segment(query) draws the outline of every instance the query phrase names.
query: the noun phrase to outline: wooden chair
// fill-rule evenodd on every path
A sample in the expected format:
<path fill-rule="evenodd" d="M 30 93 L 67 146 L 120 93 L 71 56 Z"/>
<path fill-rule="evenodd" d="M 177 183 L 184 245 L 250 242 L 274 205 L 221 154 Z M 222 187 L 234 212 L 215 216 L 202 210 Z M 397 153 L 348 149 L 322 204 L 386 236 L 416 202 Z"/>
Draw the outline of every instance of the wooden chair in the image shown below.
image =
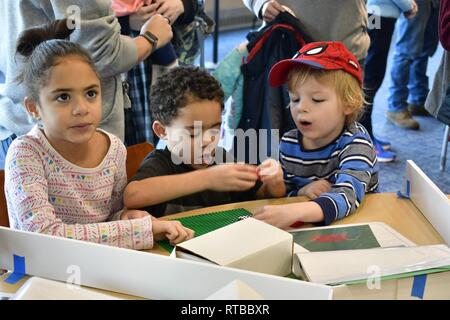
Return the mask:
<path fill-rule="evenodd" d="M 4 187 L 5 175 L 4 170 L 0 170 L 0 226 L 7 227 L 9 227 L 9 220 L 6 202 L 5 192 L 4 191 Z"/>
<path fill-rule="evenodd" d="M 140 165 L 143 160 L 150 152 L 154 150 L 153 145 L 147 142 L 127 147 L 127 151 L 126 168 L 128 180 L 130 180 L 136 173 Z"/>

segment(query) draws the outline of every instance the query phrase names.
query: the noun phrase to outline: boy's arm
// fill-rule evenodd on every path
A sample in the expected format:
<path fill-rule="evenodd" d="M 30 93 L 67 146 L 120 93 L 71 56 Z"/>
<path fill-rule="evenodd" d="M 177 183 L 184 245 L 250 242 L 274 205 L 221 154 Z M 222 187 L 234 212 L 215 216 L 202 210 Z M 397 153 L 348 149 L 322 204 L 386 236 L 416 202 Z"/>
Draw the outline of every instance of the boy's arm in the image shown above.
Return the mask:
<path fill-rule="evenodd" d="M 343 218 L 356 211 L 363 199 L 366 192 L 375 190 L 378 185 L 378 167 L 376 159 L 376 154 L 370 141 L 363 137 L 359 137 L 354 139 L 351 143 L 346 145 L 339 157 L 340 162 L 339 166 L 339 170 L 336 174 L 336 181 L 329 192 L 323 194 L 312 201 L 318 204 L 322 209 L 324 216 L 324 224 L 328 225 L 334 221 Z"/>
<path fill-rule="evenodd" d="M 178 198 L 206 190 L 208 187 L 208 180 L 205 176 L 205 170 L 194 170 L 194 171 L 182 174 L 166 175 L 147 178 L 139 181 L 133 181 L 125 188 L 124 197 L 124 203 L 127 208 L 142 208 L 166 202 L 172 199 Z"/>
<path fill-rule="evenodd" d="M 128 208 L 141 208 L 166 202 L 169 200 L 178 198 L 206 190 L 212 190 L 220 192 L 225 191 L 244 191 L 248 190 L 254 186 L 258 178 L 256 171 L 256 167 L 244 164 L 224 164 L 216 165 L 203 169 L 195 170 L 191 172 L 179 174 L 171 174 L 171 170 L 168 163 L 164 160 L 160 159 L 155 159 L 146 163 L 138 171 L 137 177 L 142 180 L 132 182 L 126 187 L 124 197 L 125 206 Z"/>

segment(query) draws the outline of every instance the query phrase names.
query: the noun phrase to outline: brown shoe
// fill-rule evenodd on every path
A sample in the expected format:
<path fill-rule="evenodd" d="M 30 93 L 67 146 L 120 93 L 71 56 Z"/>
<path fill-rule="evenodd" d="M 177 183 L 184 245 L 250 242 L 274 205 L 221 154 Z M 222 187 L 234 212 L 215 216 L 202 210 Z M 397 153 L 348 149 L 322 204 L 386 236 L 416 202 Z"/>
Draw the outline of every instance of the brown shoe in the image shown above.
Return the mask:
<path fill-rule="evenodd" d="M 411 115 L 424 116 L 430 116 L 429 112 L 427 111 L 423 105 L 409 104 L 408 105 L 408 109 Z"/>
<path fill-rule="evenodd" d="M 419 130 L 420 126 L 418 122 L 412 118 L 410 113 L 408 112 L 410 111 L 390 112 L 388 110 L 387 115 L 387 119 L 391 122 L 397 126 L 401 128 L 415 130 Z"/>

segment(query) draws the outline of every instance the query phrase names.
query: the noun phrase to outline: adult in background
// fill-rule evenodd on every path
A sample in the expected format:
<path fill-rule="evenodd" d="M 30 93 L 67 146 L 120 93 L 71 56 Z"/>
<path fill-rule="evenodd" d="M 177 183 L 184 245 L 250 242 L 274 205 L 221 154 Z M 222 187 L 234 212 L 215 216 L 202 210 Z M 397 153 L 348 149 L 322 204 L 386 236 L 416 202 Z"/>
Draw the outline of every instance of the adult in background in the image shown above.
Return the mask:
<path fill-rule="evenodd" d="M 150 55 L 157 48 L 143 37 L 131 38 L 120 34 L 120 26 L 110 6 L 110 0 L 18 0 L 14 1 L 6 0 L 0 0 L 0 29 L 8 31 L 0 33 L 0 72 L 5 75 L 5 89 L 0 95 L 0 169 L 3 169 L 5 156 L 10 144 L 15 138 L 28 132 L 35 125 L 35 121 L 27 114 L 23 104 L 25 96 L 25 89 L 23 84 L 17 84 L 16 79 L 22 63 L 15 55 L 16 41 L 23 30 L 59 19 L 74 18 L 74 26 L 80 25 L 70 36 L 70 40 L 80 44 L 88 50 L 92 57 L 101 78 L 103 97 L 102 121 L 100 127 L 124 140 L 124 107 L 128 100 L 123 88 L 120 74 L 126 72 Z M 157 47 L 162 46 L 170 41 L 172 34 L 169 22 L 161 15 L 157 14 L 147 21 L 141 29 L 141 33 L 149 31 L 158 38 Z"/>

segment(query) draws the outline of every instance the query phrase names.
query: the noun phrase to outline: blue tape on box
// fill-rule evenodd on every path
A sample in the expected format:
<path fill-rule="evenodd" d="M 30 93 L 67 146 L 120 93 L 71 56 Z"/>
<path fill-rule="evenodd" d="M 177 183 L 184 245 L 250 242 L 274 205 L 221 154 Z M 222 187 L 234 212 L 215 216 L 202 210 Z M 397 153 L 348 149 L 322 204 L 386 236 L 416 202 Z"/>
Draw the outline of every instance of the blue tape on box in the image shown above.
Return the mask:
<path fill-rule="evenodd" d="M 410 183 L 408 179 L 406 182 L 406 194 L 404 194 L 400 191 L 397 192 L 397 194 L 398 198 L 405 199 L 410 199 Z"/>
<path fill-rule="evenodd" d="M 13 273 L 8 277 L 3 281 L 10 284 L 14 284 L 21 280 L 25 275 L 25 257 L 15 255 L 13 256 L 14 262 L 14 268 Z"/>
<path fill-rule="evenodd" d="M 419 275 L 414 277 L 412 289 L 411 294 L 412 297 L 416 297 L 422 299 L 423 299 L 426 284 L 427 276 L 428 275 Z"/>

